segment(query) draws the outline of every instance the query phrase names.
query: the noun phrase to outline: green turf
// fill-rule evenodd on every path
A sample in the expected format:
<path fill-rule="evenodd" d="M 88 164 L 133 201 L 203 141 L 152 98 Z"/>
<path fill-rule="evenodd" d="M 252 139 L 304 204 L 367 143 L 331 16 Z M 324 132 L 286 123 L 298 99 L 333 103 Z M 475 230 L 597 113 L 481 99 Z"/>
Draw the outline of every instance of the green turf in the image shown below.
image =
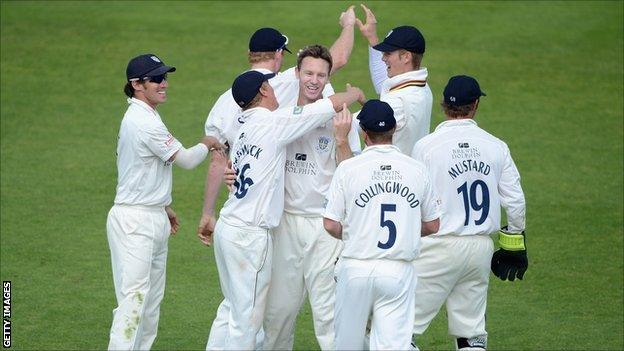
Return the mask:
<path fill-rule="evenodd" d="M 122 92 L 125 67 L 130 56 L 152 51 L 179 68 L 170 78 L 169 101 L 158 109 L 170 130 L 188 147 L 202 135 L 205 116 L 220 93 L 229 87 L 234 77 L 247 67 L 245 54 L 250 33 L 262 26 L 275 26 L 289 36 L 292 50 L 311 43 L 331 44 L 339 31 L 337 18 L 348 2 L 1 2 L 1 278 L 13 282 L 13 347 L 17 349 L 105 349 L 115 303 L 104 220 L 113 201 L 116 180 L 115 149 L 119 123 L 127 104 Z M 426 60 L 435 101 L 433 124 L 443 120 L 437 102 L 449 76 L 464 73 L 476 76 L 488 96 L 481 101 L 478 123 L 508 143 L 523 178 L 526 197 L 530 267 L 524 282 L 506 283 L 492 280 L 487 311 L 490 349 L 572 350 L 624 348 L 623 334 L 623 2 L 373 2 L 368 4 L 377 15 L 380 37 L 395 25 L 410 24 L 420 27 L 427 40 Z M 204 349 L 208 331 L 221 297 L 212 250 L 201 246 L 194 233 L 199 218 L 206 164 L 193 171 L 174 170 L 174 207 L 183 221 L 180 234 L 170 240 L 167 287 L 155 349 Z M 348 82 L 363 87 L 369 98 L 374 96 L 367 70 L 366 41 L 356 31 L 356 43 L 350 63 L 332 79 L 338 89 Z M 451 349 L 443 311 L 420 341 L 422 349 Z M 295 349 L 317 349 L 307 305 L 298 321 Z M 286 68 L 294 64 L 294 56 L 286 56 Z"/>

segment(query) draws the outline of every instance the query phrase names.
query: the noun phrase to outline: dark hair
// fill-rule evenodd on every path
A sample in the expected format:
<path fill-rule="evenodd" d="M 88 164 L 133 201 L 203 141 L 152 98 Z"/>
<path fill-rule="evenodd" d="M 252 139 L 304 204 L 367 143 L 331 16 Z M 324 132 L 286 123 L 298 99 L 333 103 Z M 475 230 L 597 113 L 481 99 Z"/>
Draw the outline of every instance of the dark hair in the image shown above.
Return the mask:
<path fill-rule="evenodd" d="M 135 91 L 133 87 L 131 82 L 127 82 L 125 86 L 124 87 L 124 91 L 125 95 L 131 98 L 134 96 L 134 91 Z"/>
<path fill-rule="evenodd" d="M 305 57 L 311 57 L 325 60 L 329 65 L 329 72 L 331 72 L 332 66 L 332 58 L 330 52 L 326 47 L 319 45 L 311 45 L 305 47 L 298 52 L 297 62 L 296 66 L 298 70 L 301 68 L 301 63 Z"/>
<path fill-rule="evenodd" d="M 442 100 L 441 105 L 444 111 L 445 115 L 451 118 L 458 118 L 467 117 L 471 113 L 474 107 L 475 102 L 465 105 L 457 106 L 448 105 Z"/>
<path fill-rule="evenodd" d="M 376 143 L 374 144 L 383 143 L 391 143 L 395 129 L 395 128 L 392 129 L 387 131 L 381 132 L 377 132 L 369 131 L 365 129 L 363 129 L 364 131 L 367 135 L 371 142 Z"/>

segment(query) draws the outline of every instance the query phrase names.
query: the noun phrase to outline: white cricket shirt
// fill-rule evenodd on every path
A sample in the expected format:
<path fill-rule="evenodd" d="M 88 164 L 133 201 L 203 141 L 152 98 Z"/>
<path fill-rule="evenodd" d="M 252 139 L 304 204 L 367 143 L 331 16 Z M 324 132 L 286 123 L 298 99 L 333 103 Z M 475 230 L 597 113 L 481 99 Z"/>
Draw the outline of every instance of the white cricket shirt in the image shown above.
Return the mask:
<path fill-rule="evenodd" d="M 244 122 L 243 116 L 241 116 L 241 109 L 234 100 L 232 94 L 231 89 L 227 89 L 218 99 L 208 115 L 205 125 L 205 135 L 214 137 L 222 143 L 227 142 L 231 148 L 237 135 L 240 127 Z M 280 108 L 297 105 L 299 91 L 299 81 L 295 74 L 295 66 L 285 71 L 279 73 L 269 80 L 279 104 Z M 327 97 L 334 94 L 331 84 L 327 83 L 323 91 L 323 96 Z M 272 73 L 270 70 L 261 68 L 253 70 L 266 74 Z"/>
<path fill-rule="evenodd" d="M 336 168 L 336 145 L 334 134 L 333 122 L 330 120 L 307 133 L 287 146 L 285 170 L 285 201 L 284 210 L 289 213 L 305 216 L 322 216 L 325 205 L 325 197 Z M 357 131 L 357 120 L 353 119 L 352 126 L 348 136 L 349 145 L 352 152 L 356 154 L 360 153 L 361 149 L 359 137 Z"/>
<path fill-rule="evenodd" d="M 393 143 L 405 154 L 409 156 L 415 143 L 423 137 L 429 134 L 433 99 L 431 89 L 427 83 L 428 73 L 426 68 L 408 72 L 389 78 L 382 59 L 382 53 L 369 47 L 369 66 L 373 83 L 380 94 L 380 100 L 386 102 L 392 107 L 397 124 L 393 139 Z M 382 76 L 380 72 L 386 72 Z"/>
<path fill-rule="evenodd" d="M 243 111 L 245 122 L 241 127 L 230 154 L 230 158 L 237 173 L 234 191 L 229 196 L 220 213 L 220 218 L 226 223 L 236 226 L 256 226 L 268 229 L 278 226 L 284 207 L 284 166 L 286 162 L 286 145 L 313 129 L 330 120 L 335 113 L 330 99 L 322 99 L 317 102 L 300 107 L 286 107 L 272 112 L 265 108 L 259 107 Z"/>
<path fill-rule="evenodd" d="M 364 148 L 362 154 L 341 162 L 337 168 L 327 196 L 328 201 L 324 217 L 341 222 L 343 227 L 342 236 L 345 246 L 341 256 L 358 259 L 390 259 L 410 261 L 416 258 L 420 247 L 421 221 L 433 221 L 441 215 L 429 176 L 423 164 L 405 155 L 395 145 L 377 145 Z"/>
<path fill-rule="evenodd" d="M 500 206 L 506 207 L 509 232 L 518 233 L 525 229 L 525 199 L 520 183 L 520 176 L 507 146 L 504 142 L 478 127 L 477 123 L 471 119 L 461 119 L 442 122 L 432 133 L 421 140 L 415 145 L 412 156 L 426 165 L 440 198 L 443 212 L 439 230 L 435 235 L 487 235 L 500 230 Z"/>
<path fill-rule="evenodd" d="M 171 203 L 172 177 L 172 166 L 168 161 L 183 145 L 171 135 L 162 121 L 158 112 L 139 99 L 132 98 L 128 100 L 129 106 L 122 120 L 119 132 L 117 150 L 118 183 L 116 191 L 115 204 L 154 206 L 166 206 Z"/>

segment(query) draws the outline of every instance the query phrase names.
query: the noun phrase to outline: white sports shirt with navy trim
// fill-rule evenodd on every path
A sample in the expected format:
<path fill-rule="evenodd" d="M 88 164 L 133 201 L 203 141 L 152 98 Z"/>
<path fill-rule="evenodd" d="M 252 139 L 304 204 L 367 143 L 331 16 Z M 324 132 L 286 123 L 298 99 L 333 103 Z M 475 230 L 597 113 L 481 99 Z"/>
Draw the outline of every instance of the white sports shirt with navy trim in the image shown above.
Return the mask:
<path fill-rule="evenodd" d="M 525 229 L 525 200 L 520 181 L 520 175 L 512 158 L 507 144 L 480 128 L 473 119 L 460 119 L 443 121 L 431 134 L 422 139 L 415 145 L 412 156 L 426 165 L 440 198 L 443 211 L 439 230 L 435 235 L 486 235 L 500 230 L 501 205 L 506 209 L 509 232 L 518 233 Z"/>
<path fill-rule="evenodd" d="M 393 139 L 393 143 L 405 154 L 409 156 L 415 143 L 430 132 L 430 127 L 433 96 L 427 81 L 428 71 L 424 67 L 418 70 L 406 72 L 390 78 L 378 76 L 371 76 L 376 89 L 380 94 L 380 100 L 386 102 L 392 107 L 397 124 Z M 371 72 L 380 71 L 385 71 L 385 65 L 381 59 L 382 53 L 369 47 L 369 65 Z"/>
<path fill-rule="evenodd" d="M 233 166 L 237 173 L 237 178 L 234 184 L 235 190 L 231 192 L 220 213 L 220 218 L 229 225 L 240 226 L 256 226 L 268 229 L 278 226 L 284 207 L 284 166 L 286 162 L 286 145 L 322 124 L 329 121 L 335 113 L 330 99 L 322 99 L 317 102 L 300 107 L 287 107 L 273 111 L 260 107 L 250 109 L 243 112 L 245 122 L 241 127 L 230 154 Z"/>
<path fill-rule="evenodd" d="M 227 142 L 230 147 L 232 146 L 240 128 L 244 121 L 241 117 L 241 108 L 237 105 L 232 96 L 231 89 L 227 89 L 218 99 L 208 115 L 205 125 L 205 135 L 214 137 L 222 143 Z M 297 105 L 299 91 L 299 81 L 295 74 L 295 66 L 285 71 L 279 73 L 269 80 L 279 104 L 280 108 Z M 323 97 L 327 97 L 335 93 L 330 83 L 327 83 L 323 91 Z M 253 70 L 266 74 L 272 73 L 270 70 L 261 68 Z"/>
<path fill-rule="evenodd" d="M 171 203 L 172 177 L 172 166 L 168 161 L 183 145 L 172 136 L 162 121 L 158 112 L 139 99 L 133 98 L 128 99 L 129 106 L 122 120 L 118 136 L 117 155 L 118 180 L 114 204 L 154 206 L 166 206 Z"/>
<path fill-rule="evenodd" d="M 420 247 L 421 221 L 429 222 L 441 216 L 436 197 L 428 174 L 423 164 L 405 155 L 394 145 L 378 145 L 365 148 L 362 154 L 341 162 L 337 168 L 327 196 L 328 201 L 324 217 L 343 223 L 342 238 L 345 243 L 341 256 L 358 259 L 390 259 L 410 261 L 416 258 Z"/>

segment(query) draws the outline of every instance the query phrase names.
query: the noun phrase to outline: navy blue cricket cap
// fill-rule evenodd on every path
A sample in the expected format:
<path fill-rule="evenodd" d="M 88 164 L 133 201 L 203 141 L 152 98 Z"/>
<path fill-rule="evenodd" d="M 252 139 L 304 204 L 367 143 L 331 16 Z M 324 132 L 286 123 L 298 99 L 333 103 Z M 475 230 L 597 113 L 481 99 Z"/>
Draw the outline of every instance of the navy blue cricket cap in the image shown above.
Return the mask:
<path fill-rule="evenodd" d="M 481 89 L 476 79 L 472 77 L 464 75 L 460 75 L 458 76 L 454 76 L 450 78 L 443 92 L 444 97 L 444 101 L 447 105 L 456 106 L 461 106 L 471 104 L 482 96 L 487 96 Z"/>
<path fill-rule="evenodd" d="M 275 73 L 268 74 L 264 74 L 260 72 L 252 70 L 243 73 L 234 80 L 232 87 L 232 95 L 237 105 L 244 108 L 246 106 L 251 102 L 258 93 L 260 88 L 265 81 L 275 76 Z"/>
<path fill-rule="evenodd" d="M 362 129 L 366 131 L 379 132 L 383 132 L 391 130 L 396 126 L 396 122 L 393 110 L 388 103 L 375 99 L 371 99 L 365 103 L 357 117 L 357 118 Z"/>
<path fill-rule="evenodd" d="M 271 52 L 276 51 L 282 49 L 290 53 L 292 52 L 287 48 L 288 41 L 288 37 L 284 35 L 277 30 L 273 28 L 261 28 L 256 31 L 251 37 L 249 43 L 249 52 Z"/>
<path fill-rule="evenodd" d="M 128 81 L 140 79 L 147 77 L 152 77 L 161 75 L 170 72 L 176 71 L 176 67 L 165 65 L 163 61 L 154 54 L 144 54 L 133 58 L 129 62 L 127 66 L 126 73 Z"/>
<path fill-rule="evenodd" d="M 402 49 L 419 54 L 423 54 L 425 51 L 425 39 L 419 30 L 412 26 L 402 26 L 392 29 L 384 39 L 383 42 L 373 46 L 374 49 L 383 52 L 391 52 Z"/>

